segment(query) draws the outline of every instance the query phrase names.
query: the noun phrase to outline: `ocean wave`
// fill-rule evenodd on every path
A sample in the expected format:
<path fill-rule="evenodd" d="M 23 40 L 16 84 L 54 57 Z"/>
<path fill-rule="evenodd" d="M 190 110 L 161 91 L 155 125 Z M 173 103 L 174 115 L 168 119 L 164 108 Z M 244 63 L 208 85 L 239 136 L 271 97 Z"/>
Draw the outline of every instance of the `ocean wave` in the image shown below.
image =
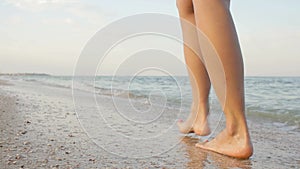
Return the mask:
<path fill-rule="evenodd" d="M 274 122 L 278 122 L 283 123 L 287 125 L 293 126 L 297 126 L 297 129 L 300 129 L 300 112 L 298 111 L 290 111 L 282 110 L 278 111 L 278 109 L 271 110 L 264 110 L 261 108 L 255 108 L 247 107 L 246 110 L 247 116 L 258 119 L 262 119 L 269 120 Z"/>

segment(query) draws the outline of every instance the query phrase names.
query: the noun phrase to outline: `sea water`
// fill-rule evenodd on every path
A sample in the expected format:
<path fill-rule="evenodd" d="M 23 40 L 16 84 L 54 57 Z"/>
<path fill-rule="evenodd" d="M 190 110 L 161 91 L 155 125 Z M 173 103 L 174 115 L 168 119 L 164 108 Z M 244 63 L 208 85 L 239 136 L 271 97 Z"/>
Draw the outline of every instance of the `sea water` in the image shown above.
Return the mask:
<path fill-rule="evenodd" d="M 21 76 L 2 76 L 2 79 L 12 79 L 45 85 L 73 90 L 79 90 L 88 92 L 92 92 L 98 95 L 103 95 L 128 99 L 144 104 L 152 104 L 158 106 L 166 106 L 171 108 L 180 109 L 188 113 L 192 102 L 192 93 L 189 78 L 186 76 L 177 76 L 173 77 L 163 76 L 138 76 L 134 77 L 124 76 L 103 76 L 87 77 L 89 76 L 76 77 L 76 85 L 74 85 L 72 76 L 29 75 L 23 75 Z M 245 84 L 246 113 L 248 117 L 257 119 L 266 120 L 283 125 L 293 126 L 294 128 L 299 129 L 300 127 L 300 77 L 245 77 Z M 211 108 L 220 107 L 217 97 L 212 88 L 210 98 Z"/>

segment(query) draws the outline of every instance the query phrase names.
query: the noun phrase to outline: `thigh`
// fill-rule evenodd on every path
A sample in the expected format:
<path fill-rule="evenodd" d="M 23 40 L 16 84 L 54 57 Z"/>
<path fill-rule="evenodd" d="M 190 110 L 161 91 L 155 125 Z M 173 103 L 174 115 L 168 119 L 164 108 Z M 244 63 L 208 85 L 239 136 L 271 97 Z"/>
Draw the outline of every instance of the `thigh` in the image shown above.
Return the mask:
<path fill-rule="evenodd" d="M 193 0 L 176 0 L 176 4 L 179 12 L 181 14 L 189 14 L 194 12 L 193 4 Z"/>

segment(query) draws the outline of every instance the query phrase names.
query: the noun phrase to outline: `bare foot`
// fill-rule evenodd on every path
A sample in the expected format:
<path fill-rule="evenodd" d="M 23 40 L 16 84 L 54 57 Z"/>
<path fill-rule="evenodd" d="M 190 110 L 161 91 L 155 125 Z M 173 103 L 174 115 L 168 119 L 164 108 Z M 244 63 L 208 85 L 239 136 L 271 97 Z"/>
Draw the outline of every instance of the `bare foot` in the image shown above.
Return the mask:
<path fill-rule="evenodd" d="M 177 123 L 178 126 L 181 133 L 186 134 L 190 133 L 194 133 L 201 136 L 205 136 L 210 134 L 210 132 L 211 132 L 207 121 L 205 122 L 200 122 L 188 120 L 184 122 L 185 121 L 179 120 Z"/>
<path fill-rule="evenodd" d="M 202 143 L 197 143 L 196 146 L 203 149 L 212 151 L 229 156 L 237 158 L 246 159 L 250 157 L 253 153 L 253 148 L 248 133 L 243 133 L 229 134 L 229 133 L 225 128 L 218 136 L 212 140 L 208 142 Z"/>
<path fill-rule="evenodd" d="M 194 133 L 198 135 L 203 136 L 209 135 L 211 131 L 210 130 L 207 119 L 207 114 L 209 113 L 200 113 L 200 111 L 195 111 L 194 107 L 193 109 L 192 107 L 191 113 L 186 121 L 180 120 L 177 123 L 180 132 L 186 134 L 190 133 Z M 197 114 L 198 112 L 198 116 Z"/>

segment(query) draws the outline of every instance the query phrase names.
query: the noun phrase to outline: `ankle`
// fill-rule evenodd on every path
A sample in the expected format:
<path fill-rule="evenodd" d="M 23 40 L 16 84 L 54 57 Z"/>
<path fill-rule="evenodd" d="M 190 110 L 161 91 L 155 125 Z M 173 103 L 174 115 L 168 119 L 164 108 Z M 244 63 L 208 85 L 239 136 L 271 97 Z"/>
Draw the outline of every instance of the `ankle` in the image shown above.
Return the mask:
<path fill-rule="evenodd" d="M 235 135 L 243 136 L 247 136 L 248 134 L 248 129 L 246 121 L 244 118 L 237 118 L 239 119 L 234 118 L 230 120 L 228 119 L 226 119 L 226 127 L 227 133 L 231 136 L 237 136 Z"/>
<path fill-rule="evenodd" d="M 198 122 L 202 123 L 206 123 L 208 119 L 209 111 L 210 110 L 206 107 L 200 106 L 194 110 L 197 112 L 197 116 L 196 118 Z"/>

